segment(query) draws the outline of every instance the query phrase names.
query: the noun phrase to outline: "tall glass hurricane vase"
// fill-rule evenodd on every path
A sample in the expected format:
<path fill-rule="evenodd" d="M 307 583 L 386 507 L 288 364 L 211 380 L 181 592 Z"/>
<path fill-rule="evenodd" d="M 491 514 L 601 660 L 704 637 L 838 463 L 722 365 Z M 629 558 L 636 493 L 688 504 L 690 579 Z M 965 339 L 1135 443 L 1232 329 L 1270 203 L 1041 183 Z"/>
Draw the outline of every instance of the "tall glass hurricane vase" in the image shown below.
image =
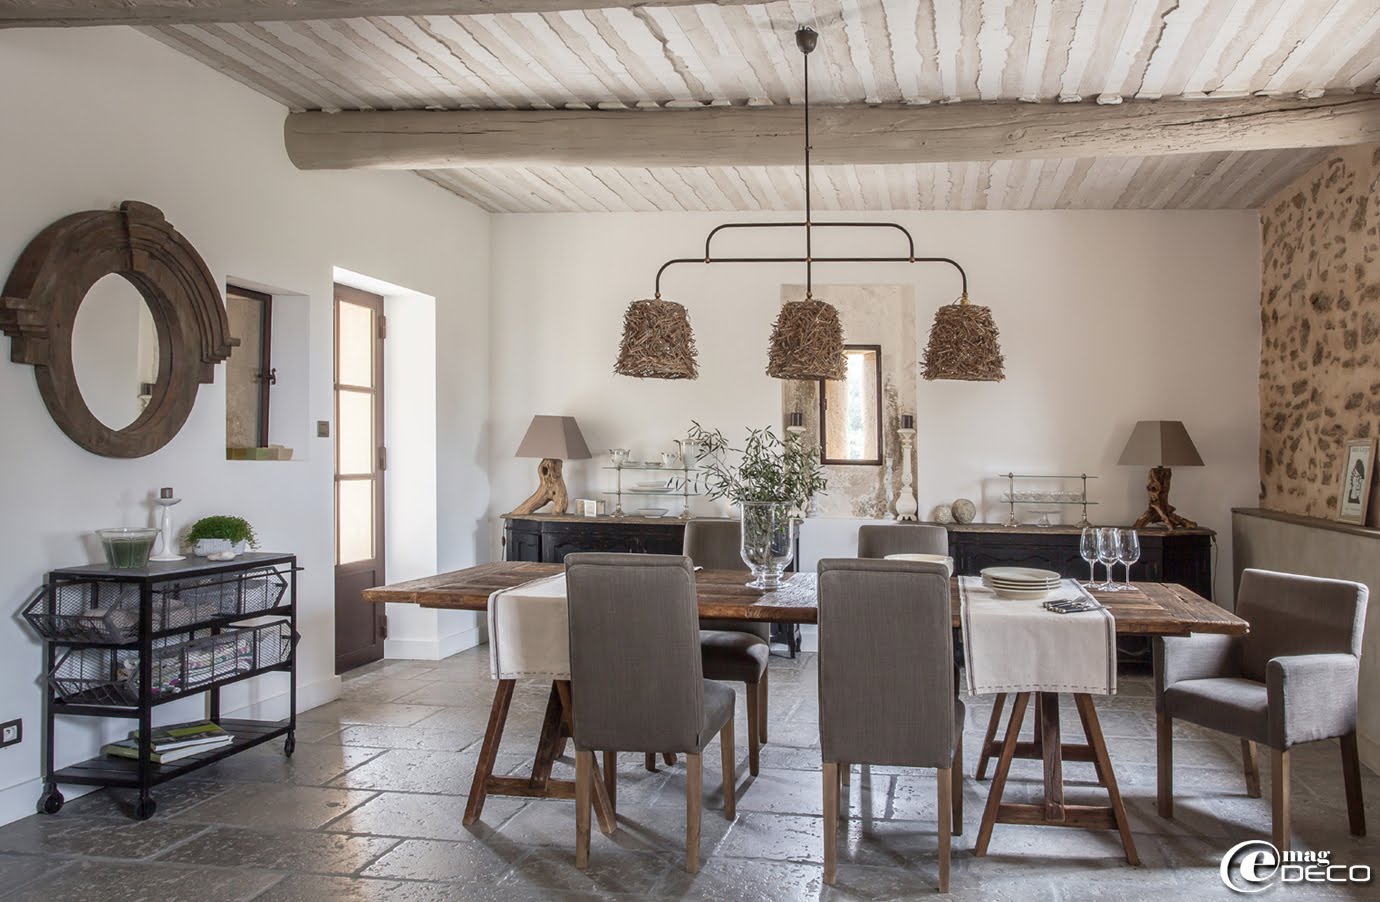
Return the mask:
<path fill-rule="evenodd" d="M 790 515 L 792 504 L 779 502 L 742 502 L 741 506 L 741 557 L 754 576 L 748 587 L 771 590 L 783 586 L 782 575 L 793 559 L 795 543 L 795 521 Z"/>

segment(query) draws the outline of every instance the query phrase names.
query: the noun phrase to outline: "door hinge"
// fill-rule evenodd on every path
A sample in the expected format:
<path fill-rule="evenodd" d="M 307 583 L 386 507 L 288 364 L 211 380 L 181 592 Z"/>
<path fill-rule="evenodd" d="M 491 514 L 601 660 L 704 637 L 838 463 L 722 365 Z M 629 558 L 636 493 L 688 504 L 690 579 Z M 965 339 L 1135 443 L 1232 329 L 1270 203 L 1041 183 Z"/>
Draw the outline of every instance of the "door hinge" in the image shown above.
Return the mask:
<path fill-rule="evenodd" d="M 378 326 L 378 337 L 381 341 L 387 338 L 387 320 L 385 314 L 379 314 L 377 318 Z"/>
<path fill-rule="evenodd" d="M 387 450 L 386 446 L 379 446 L 378 451 L 378 470 L 381 472 L 387 470 Z"/>
<path fill-rule="evenodd" d="M 379 628 L 379 632 L 380 638 L 387 639 L 388 637 L 388 618 L 386 614 L 380 617 Z"/>

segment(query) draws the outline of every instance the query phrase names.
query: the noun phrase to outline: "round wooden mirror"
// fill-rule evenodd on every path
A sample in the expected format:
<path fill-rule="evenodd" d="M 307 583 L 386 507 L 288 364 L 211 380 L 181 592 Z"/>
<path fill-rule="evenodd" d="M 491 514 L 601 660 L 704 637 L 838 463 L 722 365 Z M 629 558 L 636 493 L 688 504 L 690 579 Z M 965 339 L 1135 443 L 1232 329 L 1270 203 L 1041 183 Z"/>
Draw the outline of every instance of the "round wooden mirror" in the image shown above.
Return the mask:
<path fill-rule="evenodd" d="M 152 206 L 127 200 L 116 211 L 89 211 L 64 217 L 43 230 L 22 253 L 0 296 L 0 328 L 12 338 L 12 361 L 33 365 L 40 393 L 53 419 L 72 440 L 93 453 L 114 457 L 140 457 L 162 448 L 178 433 L 193 407 L 200 384 L 213 381 L 215 364 L 228 358 L 234 344 L 218 287 L 197 251 Z M 113 331 L 102 348 L 98 335 L 102 329 L 131 332 L 124 344 Z M 105 385 L 108 377 L 126 384 Z"/>

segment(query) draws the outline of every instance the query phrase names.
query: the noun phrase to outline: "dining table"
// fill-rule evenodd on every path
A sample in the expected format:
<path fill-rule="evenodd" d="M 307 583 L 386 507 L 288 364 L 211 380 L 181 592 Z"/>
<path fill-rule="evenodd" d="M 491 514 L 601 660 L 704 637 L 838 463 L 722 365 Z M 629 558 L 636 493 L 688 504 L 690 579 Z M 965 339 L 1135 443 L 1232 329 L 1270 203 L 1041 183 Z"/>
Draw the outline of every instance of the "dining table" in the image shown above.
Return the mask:
<path fill-rule="evenodd" d="M 974 854 L 986 854 L 996 823 L 1004 823 L 1118 830 L 1128 862 L 1138 865 L 1138 856 L 1091 695 L 1074 696 L 1085 742 L 1066 743 L 1061 736 L 1058 692 L 1016 693 L 1004 735 L 998 737 L 1006 696 L 996 695 L 974 776 L 983 780 L 991 758 L 998 759 Z M 1104 591 L 1093 585 L 1086 588 L 1113 615 L 1117 636 L 1166 637 L 1204 633 L 1239 636 L 1249 631 L 1248 622 L 1177 583 L 1133 582 L 1120 591 Z M 494 777 L 492 771 L 512 694 L 511 680 L 500 682 L 471 790 L 465 821 L 478 820 L 487 794 L 571 798 L 574 784 L 550 778 L 552 760 L 560 755 L 570 731 L 569 688 L 553 685 L 531 777 Z M 366 590 L 362 595 L 367 602 L 417 605 L 424 608 L 485 612 L 491 594 L 563 573 L 563 564 L 507 561 L 494 562 Z M 747 586 L 744 571 L 696 570 L 698 612 L 703 619 L 800 624 L 818 623 L 817 584 L 815 573 L 791 573 L 780 589 L 766 590 Z M 1036 804 L 1015 804 L 1002 801 L 1006 780 L 1014 758 L 1042 760 L 1044 769 L 1044 798 Z M 1091 762 L 1109 803 L 1103 806 L 1064 803 L 1063 762 Z M 596 796 L 595 807 L 606 830 L 611 829 L 615 802 L 611 778 Z M 949 580 L 953 629 L 961 629 L 961 595 L 957 576 Z M 1020 732 L 1027 707 L 1033 707 L 1033 740 L 1021 741 Z M 1167 747 L 1158 748 L 1158 767 L 1170 766 Z"/>

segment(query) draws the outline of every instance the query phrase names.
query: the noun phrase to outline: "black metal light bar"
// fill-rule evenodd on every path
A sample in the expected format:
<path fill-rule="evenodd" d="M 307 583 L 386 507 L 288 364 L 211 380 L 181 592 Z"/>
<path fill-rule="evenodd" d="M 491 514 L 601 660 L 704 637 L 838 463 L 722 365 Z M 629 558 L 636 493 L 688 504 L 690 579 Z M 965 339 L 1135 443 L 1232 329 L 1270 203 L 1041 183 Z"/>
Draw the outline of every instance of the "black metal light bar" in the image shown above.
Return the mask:
<path fill-rule="evenodd" d="M 957 269 L 961 278 L 963 298 L 967 296 L 967 276 L 961 265 L 948 257 L 916 257 L 914 237 L 903 225 L 893 222 L 855 222 L 843 221 L 813 222 L 812 217 L 812 191 L 810 175 L 809 55 L 816 47 L 818 36 L 813 29 L 802 27 L 796 31 L 796 41 L 804 59 L 804 161 L 805 217 L 803 221 L 757 222 L 728 222 L 715 227 L 706 235 L 704 256 L 700 258 L 677 258 L 666 261 L 658 270 L 655 279 L 655 298 L 661 299 L 661 277 L 670 266 L 691 263 L 711 264 L 720 263 L 804 263 L 806 267 L 806 299 L 812 297 L 812 267 L 814 263 L 945 263 Z M 887 228 L 899 230 L 908 242 L 908 255 L 903 257 L 814 257 L 812 251 L 812 232 L 815 227 L 834 228 Z M 729 229 L 784 228 L 805 228 L 805 257 L 712 257 L 711 241 L 721 231 Z"/>

